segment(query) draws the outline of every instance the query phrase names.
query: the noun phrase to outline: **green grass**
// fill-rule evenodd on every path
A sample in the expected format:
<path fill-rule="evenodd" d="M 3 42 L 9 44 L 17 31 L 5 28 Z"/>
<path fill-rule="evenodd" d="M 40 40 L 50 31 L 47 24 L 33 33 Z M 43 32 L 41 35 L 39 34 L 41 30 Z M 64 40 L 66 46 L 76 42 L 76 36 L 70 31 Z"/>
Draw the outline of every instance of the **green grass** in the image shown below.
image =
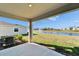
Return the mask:
<path fill-rule="evenodd" d="M 42 34 L 37 32 L 35 34 L 37 34 L 37 35 L 35 35 L 33 36 L 33 40 L 32 41 L 36 43 L 43 45 L 51 49 L 55 50 L 63 54 L 65 54 L 65 55 L 79 55 L 79 39 L 78 39 L 79 37 L 76 36 L 59 36 L 59 35 L 53 35 L 53 34 L 52 35 L 51 34 Z M 27 41 L 28 37 L 26 36 L 23 37 L 23 40 Z M 38 33 L 38 34 L 37 33 Z"/>

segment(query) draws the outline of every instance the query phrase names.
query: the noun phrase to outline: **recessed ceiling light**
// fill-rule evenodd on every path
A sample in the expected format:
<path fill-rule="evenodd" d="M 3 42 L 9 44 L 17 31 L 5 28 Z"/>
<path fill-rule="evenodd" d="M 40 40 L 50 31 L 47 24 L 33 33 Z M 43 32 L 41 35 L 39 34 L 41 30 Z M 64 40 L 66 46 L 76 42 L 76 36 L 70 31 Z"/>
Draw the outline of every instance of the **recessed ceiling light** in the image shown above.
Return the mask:
<path fill-rule="evenodd" d="M 27 5 L 30 7 L 32 7 L 32 4 Z"/>

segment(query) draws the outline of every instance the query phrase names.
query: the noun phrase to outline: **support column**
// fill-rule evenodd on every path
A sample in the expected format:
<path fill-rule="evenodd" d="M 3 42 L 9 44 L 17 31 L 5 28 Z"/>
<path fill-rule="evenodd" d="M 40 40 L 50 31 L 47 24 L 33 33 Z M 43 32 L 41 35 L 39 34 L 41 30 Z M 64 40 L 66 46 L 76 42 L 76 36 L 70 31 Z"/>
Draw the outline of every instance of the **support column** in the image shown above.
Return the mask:
<path fill-rule="evenodd" d="M 29 27 L 28 38 L 28 43 L 31 43 L 32 37 L 32 21 L 29 21 Z"/>

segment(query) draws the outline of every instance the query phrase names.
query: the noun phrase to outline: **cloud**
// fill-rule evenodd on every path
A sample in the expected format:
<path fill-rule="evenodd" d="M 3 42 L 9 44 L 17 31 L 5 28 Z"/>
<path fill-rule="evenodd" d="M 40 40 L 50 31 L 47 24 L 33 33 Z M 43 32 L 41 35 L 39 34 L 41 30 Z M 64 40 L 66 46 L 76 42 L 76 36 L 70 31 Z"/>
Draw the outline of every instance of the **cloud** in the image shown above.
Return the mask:
<path fill-rule="evenodd" d="M 56 16 L 48 18 L 48 20 L 55 21 L 56 21 L 59 16 Z"/>

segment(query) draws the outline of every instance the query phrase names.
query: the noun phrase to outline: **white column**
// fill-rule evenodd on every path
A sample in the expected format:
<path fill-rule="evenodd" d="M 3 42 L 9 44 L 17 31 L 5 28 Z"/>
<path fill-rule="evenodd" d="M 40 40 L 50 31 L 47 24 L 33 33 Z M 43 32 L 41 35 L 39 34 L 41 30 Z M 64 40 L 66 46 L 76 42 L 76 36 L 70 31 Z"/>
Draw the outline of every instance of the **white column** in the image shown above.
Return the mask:
<path fill-rule="evenodd" d="M 29 21 L 29 28 L 28 39 L 28 43 L 31 43 L 32 37 L 32 21 Z"/>

